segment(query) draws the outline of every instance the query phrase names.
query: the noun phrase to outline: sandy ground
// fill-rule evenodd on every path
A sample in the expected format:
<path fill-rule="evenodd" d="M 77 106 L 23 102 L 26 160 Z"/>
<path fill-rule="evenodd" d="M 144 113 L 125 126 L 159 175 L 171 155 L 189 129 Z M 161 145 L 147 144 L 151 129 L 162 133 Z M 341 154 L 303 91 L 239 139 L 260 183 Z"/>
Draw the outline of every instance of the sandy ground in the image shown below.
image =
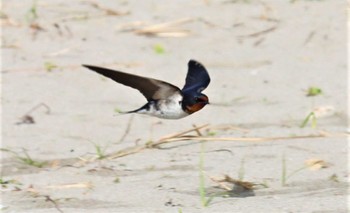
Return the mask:
<path fill-rule="evenodd" d="M 2 5 L 2 120 L 1 207 L 4 212 L 347 212 L 348 181 L 347 110 L 346 13 L 346 1 L 306 0 L 282 1 L 273 0 L 173 1 L 131 0 L 111 1 L 63 0 L 37 1 L 21 0 L 3 0 Z M 206 65 L 213 81 L 205 91 L 212 103 L 199 112 L 181 120 L 162 120 L 141 115 L 116 115 L 115 109 L 132 110 L 144 104 L 145 100 L 138 91 L 117 84 L 81 67 L 81 63 L 99 65 L 168 81 L 182 88 L 187 70 L 187 61 L 193 57 Z M 145 144 L 157 143 L 164 136 L 205 124 L 210 124 L 199 130 L 203 136 L 211 139 L 203 144 L 198 139 L 165 143 L 157 148 L 142 149 Z M 252 189 L 243 189 L 238 185 L 213 181 L 224 176 L 258 184 Z M 313 109 L 317 117 L 314 126 L 310 122 L 302 129 L 300 124 Z M 125 156 L 116 155 L 128 147 L 141 148 L 138 152 Z M 309 87 L 321 88 L 322 94 L 312 97 L 306 95 Z M 209 202 L 204 208 L 198 188 L 204 188 Z M 200 185 L 200 176 L 205 179 L 204 187 Z M 29 112 L 35 105 L 40 107 Z M 288 179 L 282 184 L 283 176 Z M 228 138 L 235 141 L 221 141 Z M 199 133 L 189 132 L 193 136 Z M 27 119 L 20 119 L 27 114 Z"/>

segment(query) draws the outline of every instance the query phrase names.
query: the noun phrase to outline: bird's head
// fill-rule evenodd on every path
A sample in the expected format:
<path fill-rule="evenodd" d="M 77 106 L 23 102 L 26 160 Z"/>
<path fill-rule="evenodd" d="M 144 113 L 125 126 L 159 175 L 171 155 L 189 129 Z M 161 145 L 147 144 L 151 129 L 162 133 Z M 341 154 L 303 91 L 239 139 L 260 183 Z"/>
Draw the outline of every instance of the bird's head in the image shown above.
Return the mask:
<path fill-rule="evenodd" d="M 182 107 L 187 113 L 191 114 L 200 110 L 206 105 L 209 104 L 209 100 L 207 96 L 204 94 L 201 93 L 197 95 L 192 95 L 184 96 L 182 103 Z"/>

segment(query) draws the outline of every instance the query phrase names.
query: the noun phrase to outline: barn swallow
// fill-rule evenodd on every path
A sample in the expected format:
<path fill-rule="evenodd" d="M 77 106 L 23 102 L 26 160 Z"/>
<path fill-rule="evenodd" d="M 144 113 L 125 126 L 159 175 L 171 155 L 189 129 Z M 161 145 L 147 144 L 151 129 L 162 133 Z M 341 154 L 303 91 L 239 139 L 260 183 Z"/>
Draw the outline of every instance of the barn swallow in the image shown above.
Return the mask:
<path fill-rule="evenodd" d="M 113 80 L 124 85 L 131 87 L 140 91 L 144 95 L 148 102 L 141 107 L 135 110 L 124 112 L 122 113 L 134 113 L 145 114 L 165 119 L 180 119 L 200 110 L 210 102 L 206 95 L 201 93 L 210 83 L 210 78 L 206 69 L 202 64 L 194 60 L 190 60 L 188 63 L 188 71 L 185 84 L 181 90 L 177 87 L 167 82 L 151 78 L 143 77 L 118 71 L 95 66 L 83 65 L 85 67 Z"/>

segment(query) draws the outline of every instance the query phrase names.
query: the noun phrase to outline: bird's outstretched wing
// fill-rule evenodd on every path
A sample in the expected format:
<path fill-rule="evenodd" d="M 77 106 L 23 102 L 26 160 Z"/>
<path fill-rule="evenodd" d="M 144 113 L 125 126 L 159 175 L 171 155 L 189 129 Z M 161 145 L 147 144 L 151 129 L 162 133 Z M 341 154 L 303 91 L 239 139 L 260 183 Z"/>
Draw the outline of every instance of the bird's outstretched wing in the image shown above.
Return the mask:
<path fill-rule="evenodd" d="M 148 101 L 154 100 L 165 99 L 170 96 L 176 92 L 181 92 L 179 88 L 169 83 L 162 81 L 150 78 L 143 77 L 114 70 L 104 68 L 95 66 L 87 65 L 83 65 L 83 66 L 96 72 L 117 82 L 130 87 L 134 88 L 138 90 L 145 96 Z"/>
<path fill-rule="evenodd" d="M 194 60 L 190 60 L 188 63 L 188 71 L 186 79 L 186 82 L 182 90 L 183 94 L 192 93 L 199 93 L 203 90 L 208 86 L 210 82 L 210 78 L 208 73 L 204 66 L 200 63 Z"/>

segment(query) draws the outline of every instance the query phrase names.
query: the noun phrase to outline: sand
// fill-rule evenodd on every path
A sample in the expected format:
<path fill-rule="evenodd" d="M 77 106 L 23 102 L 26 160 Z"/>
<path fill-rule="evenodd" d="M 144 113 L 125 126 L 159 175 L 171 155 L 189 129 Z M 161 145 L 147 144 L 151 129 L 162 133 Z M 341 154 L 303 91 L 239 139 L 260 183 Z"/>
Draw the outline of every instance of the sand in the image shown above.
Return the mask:
<path fill-rule="evenodd" d="M 303 0 L 285 1 L 266 0 L 182 1 L 87 1 L 39 0 L 35 1 L 23 0 L 2 2 L 2 125 L 1 180 L 2 184 L 1 207 L 4 212 L 348 212 L 348 153 L 347 138 L 349 134 L 347 109 L 348 87 L 346 36 L 346 1 Z M 81 64 L 98 65 L 168 81 L 182 88 L 187 70 L 187 61 L 196 59 L 205 65 L 213 81 L 204 92 L 209 97 L 211 104 L 195 114 L 180 120 L 163 120 L 142 115 L 118 115 L 117 110 L 132 110 L 146 103 L 144 97 L 137 91 L 106 79 L 82 67 Z M 209 125 L 187 134 L 195 136 L 192 140 L 172 141 L 153 148 L 162 137 L 205 125 Z M 251 190 L 230 183 L 218 183 L 225 176 L 256 184 Z M 309 88 L 320 89 L 322 94 L 307 96 Z M 206 207 L 201 200 L 199 188 L 205 189 Z M 134 152 L 124 156 L 116 155 L 128 147 Z M 312 111 L 316 116 L 300 127 L 305 119 Z"/>

